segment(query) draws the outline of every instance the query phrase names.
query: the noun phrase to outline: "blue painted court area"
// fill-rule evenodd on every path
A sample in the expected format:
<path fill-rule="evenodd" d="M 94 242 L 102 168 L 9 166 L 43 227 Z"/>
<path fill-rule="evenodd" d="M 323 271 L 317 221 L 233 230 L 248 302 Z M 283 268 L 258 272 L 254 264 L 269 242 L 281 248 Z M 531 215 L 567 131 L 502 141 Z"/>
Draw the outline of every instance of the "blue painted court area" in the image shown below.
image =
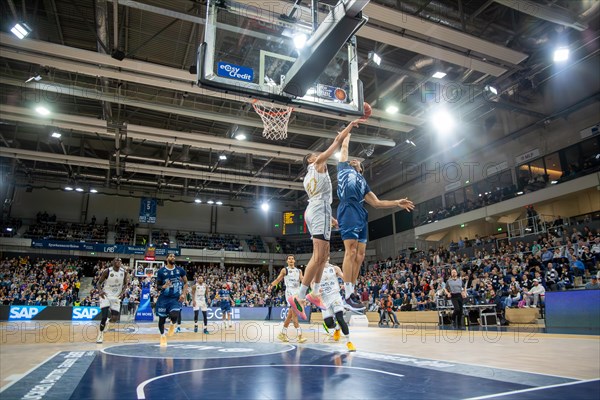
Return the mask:
<path fill-rule="evenodd" d="M 310 345 L 302 347 L 290 344 L 265 343 L 173 342 L 166 348 L 161 348 L 155 343 L 142 343 L 109 347 L 101 351 L 61 352 L 0 393 L 1 398 L 88 399 L 192 399 L 201 398 L 242 399 L 304 399 L 309 398 L 386 399 L 406 398 L 410 399 L 523 398 L 568 398 L 572 400 L 597 398 L 600 381 L 579 381 L 567 378 L 397 355 L 366 352 L 347 353 L 342 345 Z"/>

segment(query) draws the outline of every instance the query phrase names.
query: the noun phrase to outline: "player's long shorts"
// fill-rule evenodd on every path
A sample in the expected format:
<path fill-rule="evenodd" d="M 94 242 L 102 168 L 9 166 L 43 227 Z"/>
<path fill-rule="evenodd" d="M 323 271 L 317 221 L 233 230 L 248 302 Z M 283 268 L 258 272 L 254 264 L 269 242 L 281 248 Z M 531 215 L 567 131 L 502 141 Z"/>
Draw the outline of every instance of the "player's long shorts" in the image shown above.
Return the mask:
<path fill-rule="evenodd" d="M 160 317 L 168 317 L 171 312 L 176 311 L 180 311 L 182 307 L 181 303 L 179 302 L 179 298 L 169 297 L 165 297 L 159 294 L 155 307 L 156 315 Z"/>
<path fill-rule="evenodd" d="M 327 309 L 322 310 L 322 315 L 324 319 L 329 317 L 333 317 L 337 312 L 344 310 L 343 304 L 344 304 L 341 296 L 338 291 L 338 293 L 323 295 L 322 299 Z"/>
<path fill-rule="evenodd" d="M 362 204 L 340 203 L 337 216 L 342 240 L 346 240 L 350 239 L 357 240 L 362 243 L 366 243 L 368 234 L 367 219 L 362 211 Z"/>
<path fill-rule="evenodd" d="M 331 219 L 332 215 L 331 204 L 325 201 L 314 201 L 310 202 L 305 212 L 304 218 L 308 229 L 312 237 L 318 236 L 328 241 L 330 240 L 331 232 Z"/>
<path fill-rule="evenodd" d="M 194 311 L 207 311 L 208 309 L 208 307 L 205 299 L 199 299 L 201 300 L 196 300 L 196 307 L 193 308 Z"/>
<path fill-rule="evenodd" d="M 223 313 L 231 313 L 231 303 L 228 301 L 221 301 L 220 304 L 220 308 Z"/>
<path fill-rule="evenodd" d="M 292 296 L 297 296 L 299 293 L 299 288 L 295 289 L 286 289 L 285 298 L 288 305 L 288 307 L 290 307 L 292 306 L 287 299 Z"/>
<path fill-rule="evenodd" d="M 116 312 L 120 312 L 121 302 L 120 298 L 115 297 L 111 297 L 105 296 L 104 298 L 100 298 L 100 308 L 103 308 L 110 307 L 111 310 Z"/>

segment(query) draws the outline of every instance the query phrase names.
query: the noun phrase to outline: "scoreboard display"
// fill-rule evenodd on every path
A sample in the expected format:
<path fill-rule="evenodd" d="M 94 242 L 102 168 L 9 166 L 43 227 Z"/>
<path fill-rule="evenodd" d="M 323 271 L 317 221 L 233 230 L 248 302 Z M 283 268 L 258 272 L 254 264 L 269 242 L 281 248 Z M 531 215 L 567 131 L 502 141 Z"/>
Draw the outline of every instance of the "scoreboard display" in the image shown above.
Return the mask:
<path fill-rule="evenodd" d="M 299 210 L 295 211 L 287 211 L 283 212 L 283 225 L 282 234 L 285 235 L 306 234 L 308 231 L 304 219 L 304 210 Z"/>

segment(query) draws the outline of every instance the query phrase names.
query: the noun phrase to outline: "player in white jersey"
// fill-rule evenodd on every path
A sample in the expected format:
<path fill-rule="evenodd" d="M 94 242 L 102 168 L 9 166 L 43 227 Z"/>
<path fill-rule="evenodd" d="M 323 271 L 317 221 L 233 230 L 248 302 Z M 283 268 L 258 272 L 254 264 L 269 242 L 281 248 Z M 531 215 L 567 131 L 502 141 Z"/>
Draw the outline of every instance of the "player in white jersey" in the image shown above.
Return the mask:
<path fill-rule="evenodd" d="M 340 292 L 340 287 L 338 277 L 343 279 L 343 274 L 340 268 L 327 262 L 327 264 L 323 271 L 320 288 L 322 293 L 322 299 L 326 307 L 322 313 L 325 326 L 330 329 L 335 329 L 333 336 L 334 341 L 340 340 L 340 327 L 346 340 L 346 346 L 351 353 L 357 350 L 350 340 L 349 329 L 347 324 L 344 319 L 344 304 Z M 334 317 L 338 324 L 336 328 Z"/>
<path fill-rule="evenodd" d="M 208 311 L 207 299 L 209 292 L 208 286 L 204 283 L 204 279 L 201 275 L 197 280 L 196 284 L 192 288 L 192 293 L 194 316 L 194 332 L 198 333 L 198 321 L 199 311 L 202 311 L 203 317 L 203 333 L 208 335 L 207 324 L 207 309 Z"/>
<path fill-rule="evenodd" d="M 329 255 L 330 247 L 329 243 L 332 225 L 337 225 L 337 221 L 333 218 L 331 209 L 332 197 L 332 185 L 327 169 L 327 161 L 333 154 L 350 132 L 362 120 L 354 120 L 337 135 L 333 143 L 322 153 L 312 153 L 305 156 L 304 161 L 307 171 L 304 181 L 304 187 L 309 199 L 309 203 L 305 212 L 305 220 L 313 241 L 313 254 L 307 265 L 298 294 L 287 299 L 292 309 L 301 319 L 306 319 L 304 308 L 307 300 L 322 309 L 324 306 L 321 300 L 319 287 L 322 273 Z M 308 287 L 314 282 L 314 291 L 307 296 Z"/>
<path fill-rule="evenodd" d="M 295 266 L 295 257 L 291 254 L 287 256 L 287 267 L 282 268 L 278 276 L 270 285 L 271 290 L 283 280 L 286 288 L 285 298 L 287 299 L 298 295 L 299 290 L 303 275 L 301 270 Z M 289 310 L 283 325 L 282 330 L 277 338 L 283 342 L 289 342 L 289 338 L 287 336 L 287 329 L 291 321 L 297 330 L 297 341 L 302 344 L 308 340 L 303 337 L 301 329 L 299 325 L 298 316 L 290 310 Z M 288 304 L 291 308 L 292 306 L 288 300 Z"/>
<path fill-rule="evenodd" d="M 96 286 L 101 288 L 99 292 L 101 313 L 100 330 L 97 339 L 97 343 L 103 343 L 103 333 L 105 329 L 110 309 L 111 317 L 114 321 L 120 312 L 121 300 L 125 293 L 129 279 L 129 275 L 122 267 L 122 263 L 120 258 L 116 258 L 112 260 L 112 268 L 108 268 L 103 271 L 99 280 Z"/>

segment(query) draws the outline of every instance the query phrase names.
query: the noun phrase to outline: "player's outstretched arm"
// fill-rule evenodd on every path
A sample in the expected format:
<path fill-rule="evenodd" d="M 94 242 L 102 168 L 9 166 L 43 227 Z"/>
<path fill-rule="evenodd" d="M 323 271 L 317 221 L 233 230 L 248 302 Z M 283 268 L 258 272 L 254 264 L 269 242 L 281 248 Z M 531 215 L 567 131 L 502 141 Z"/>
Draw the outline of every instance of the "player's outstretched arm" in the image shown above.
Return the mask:
<path fill-rule="evenodd" d="M 270 285 L 270 287 L 274 287 L 280 282 L 283 280 L 286 274 L 286 269 L 284 268 L 282 268 L 278 276 Z"/>
<path fill-rule="evenodd" d="M 361 120 L 354 120 L 347 125 L 336 137 L 333 142 L 329 147 L 329 148 L 319 155 L 316 160 L 314 164 L 325 164 L 330 157 L 332 156 L 335 151 L 345 139 L 349 134 L 352 129 L 353 128 L 358 126 Z"/>
<path fill-rule="evenodd" d="M 410 211 L 414 209 L 414 205 L 413 202 L 407 199 L 391 200 L 380 200 L 373 192 L 369 192 L 365 197 L 365 201 L 370 205 L 375 208 L 391 208 L 398 207 Z"/>
<path fill-rule="evenodd" d="M 348 161 L 348 151 L 351 134 L 348 134 L 344 140 L 343 141 L 340 150 L 340 157 L 339 162 L 344 162 Z"/>

